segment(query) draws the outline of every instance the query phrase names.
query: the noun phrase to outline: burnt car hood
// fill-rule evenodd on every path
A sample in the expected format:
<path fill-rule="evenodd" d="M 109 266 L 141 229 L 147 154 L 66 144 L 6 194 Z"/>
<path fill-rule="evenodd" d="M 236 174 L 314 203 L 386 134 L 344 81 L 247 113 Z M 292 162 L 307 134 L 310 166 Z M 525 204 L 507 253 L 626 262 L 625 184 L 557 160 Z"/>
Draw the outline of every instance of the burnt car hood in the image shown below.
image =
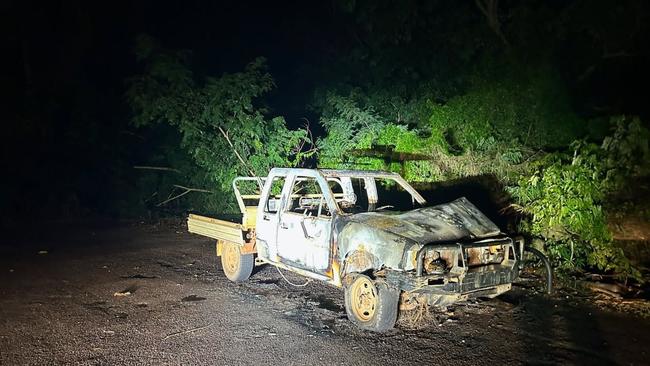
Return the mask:
<path fill-rule="evenodd" d="M 501 233 L 497 226 L 464 197 L 448 203 L 404 212 L 369 212 L 352 215 L 349 220 L 357 222 L 410 239 L 422 244 L 460 240 L 480 239 L 494 236 Z"/>

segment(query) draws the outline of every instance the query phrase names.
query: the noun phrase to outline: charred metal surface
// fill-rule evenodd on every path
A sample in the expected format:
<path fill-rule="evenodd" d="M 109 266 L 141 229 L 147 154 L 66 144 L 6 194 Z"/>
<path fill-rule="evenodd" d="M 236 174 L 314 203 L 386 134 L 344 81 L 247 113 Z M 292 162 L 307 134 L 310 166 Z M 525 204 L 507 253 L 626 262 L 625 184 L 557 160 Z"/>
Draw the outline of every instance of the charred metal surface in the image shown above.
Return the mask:
<path fill-rule="evenodd" d="M 351 277 L 345 275 L 362 273 L 371 275 L 374 279 L 384 281 L 403 292 L 402 299 L 405 307 L 419 304 L 440 305 L 476 296 L 495 296 L 509 289 L 512 282 L 518 275 L 518 262 L 517 253 L 521 253 L 521 244 L 502 234 L 497 226 L 464 197 L 445 204 L 415 209 L 406 212 L 376 211 L 375 205 L 378 201 L 377 179 L 390 180 L 410 194 L 412 203 L 426 204 L 424 198 L 398 174 L 378 171 L 327 170 L 276 168 L 265 178 L 238 178 L 233 184 L 243 217 L 242 224 L 227 223 L 210 219 L 210 229 L 215 232 L 230 230 L 240 239 L 243 253 L 258 253 L 258 260 L 340 287 Z M 238 189 L 237 182 L 254 181 L 265 185 L 260 188 L 261 194 L 242 195 Z M 299 183 L 314 180 L 317 189 L 308 192 L 293 189 Z M 367 212 L 359 212 L 356 207 L 358 194 L 365 194 L 368 203 Z M 273 180 L 284 180 L 281 195 L 271 195 L 271 187 Z M 351 179 L 362 180 L 363 190 L 356 192 Z M 265 203 L 272 199 L 277 203 L 272 209 Z M 245 206 L 245 200 L 254 201 L 257 206 Z M 335 195 L 331 186 L 338 187 Z"/>
<path fill-rule="evenodd" d="M 372 226 L 355 222 L 347 222 L 343 227 L 338 236 L 338 243 L 340 260 L 345 263 L 349 263 L 351 258 L 353 259 L 362 256 L 358 253 L 365 253 L 366 257 L 375 258 L 372 262 L 372 267 L 365 268 L 358 268 L 358 265 L 347 265 L 343 268 L 348 272 L 354 272 L 349 269 L 357 268 L 356 272 L 362 272 L 370 268 L 379 269 L 383 266 L 398 269 L 400 267 L 407 244 L 416 244 L 413 241 L 383 230 L 379 230 Z"/>
<path fill-rule="evenodd" d="M 472 297 L 491 297 L 496 296 L 510 289 L 511 283 L 517 278 L 519 269 L 519 259 L 513 241 L 509 238 L 484 239 L 480 241 L 465 243 L 428 244 L 423 246 L 418 250 L 416 258 L 417 266 L 415 273 L 411 271 L 386 271 L 386 277 L 391 283 L 404 291 L 407 303 L 417 302 L 432 305 L 442 305 Z M 427 259 L 440 264 L 434 266 L 425 264 Z"/>
<path fill-rule="evenodd" d="M 463 197 L 452 202 L 431 207 L 417 209 L 403 213 L 379 212 L 369 212 L 357 214 L 350 217 L 350 221 L 360 223 L 410 239 L 420 243 L 445 242 L 456 240 L 478 239 L 490 237 L 500 234 L 499 228 L 473 205 L 473 204 Z"/>

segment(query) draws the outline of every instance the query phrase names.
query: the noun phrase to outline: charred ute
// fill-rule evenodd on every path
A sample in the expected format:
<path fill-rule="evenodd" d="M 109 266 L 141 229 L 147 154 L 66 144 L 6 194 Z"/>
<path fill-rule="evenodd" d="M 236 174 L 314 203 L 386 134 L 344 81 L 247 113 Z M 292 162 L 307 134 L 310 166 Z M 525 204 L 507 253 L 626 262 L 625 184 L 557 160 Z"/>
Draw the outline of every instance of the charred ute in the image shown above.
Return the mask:
<path fill-rule="evenodd" d="M 518 260 L 524 244 L 500 233 L 500 229 L 465 198 L 459 198 L 449 203 L 428 207 L 423 197 L 398 174 L 378 171 L 326 170 L 275 168 L 265 177 L 239 177 L 234 180 L 233 186 L 242 214 L 241 224 L 195 215 L 188 216 L 188 227 L 190 232 L 217 239 L 217 248 L 226 276 L 233 281 L 244 281 L 249 277 L 255 264 L 267 263 L 344 289 L 346 310 L 349 318 L 362 328 L 377 331 L 386 331 L 394 326 L 398 312 L 424 305 L 439 306 L 474 297 L 493 297 L 509 290 L 518 273 Z"/>

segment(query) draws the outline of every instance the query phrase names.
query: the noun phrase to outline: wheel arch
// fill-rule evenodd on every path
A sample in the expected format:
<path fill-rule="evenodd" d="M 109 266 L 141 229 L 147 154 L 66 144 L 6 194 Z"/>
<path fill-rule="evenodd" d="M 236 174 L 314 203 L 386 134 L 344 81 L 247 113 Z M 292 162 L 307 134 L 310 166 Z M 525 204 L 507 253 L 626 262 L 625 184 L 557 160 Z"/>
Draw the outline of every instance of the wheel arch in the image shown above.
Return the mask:
<path fill-rule="evenodd" d="M 376 256 L 362 248 L 358 248 L 346 254 L 342 271 L 343 277 L 351 273 L 367 273 L 371 271 L 380 269 L 383 265 L 383 262 Z"/>

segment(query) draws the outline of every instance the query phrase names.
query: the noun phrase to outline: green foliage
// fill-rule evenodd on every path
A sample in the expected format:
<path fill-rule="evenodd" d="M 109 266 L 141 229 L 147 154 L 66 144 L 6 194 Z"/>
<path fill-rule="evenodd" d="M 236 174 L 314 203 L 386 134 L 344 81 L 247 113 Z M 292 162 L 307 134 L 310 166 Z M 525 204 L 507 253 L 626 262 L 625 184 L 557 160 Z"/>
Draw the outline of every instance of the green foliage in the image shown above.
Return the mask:
<path fill-rule="evenodd" d="M 385 99 L 372 93 L 364 94 L 357 89 L 345 96 L 330 93 L 322 107 L 322 122 L 328 134 L 319 141 L 320 166 L 388 170 L 400 172 L 407 180 L 424 182 L 493 173 L 507 185 L 523 211 L 531 217 L 522 224 L 523 231 L 546 240 L 548 252 L 561 268 L 593 268 L 639 279 L 640 275 L 618 247 L 614 245 L 608 226 L 605 204 L 612 193 L 623 188 L 630 177 L 648 175 L 648 133 L 637 118 L 616 117 L 612 119 L 613 133 L 600 145 L 581 141 L 569 143 L 585 132 L 587 122 L 577 117 L 571 110 L 568 99 L 561 93 L 557 81 L 543 81 L 532 78 L 489 83 L 485 81 L 479 82 L 466 93 L 452 98 L 445 103 L 432 103 L 425 99 L 415 101 L 396 98 L 387 107 Z M 407 153 L 431 156 L 430 160 L 398 161 L 387 159 L 382 148 L 389 145 L 393 154 Z M 396 111 L 411 111 L 409 123 L 396 117 Z M 545 153 L 549 149 L 564 150 L 562 146 L 570 146 L 570 152 Z M 378 155 L 357 154 L 374 150 Z"/>
<path fill-rule="evenodd" d="M 533 235 L 546 239 L 549 252 L 562 267 L 575 268 L 593 267 L 606 271 L 612 271 L 624 277 L 629 276 L 640 279 L 640 273 L 630 265 L 622 250 L 614 245 L 603 206 L 607 203 L 608 196 L 621 188 L 621 183 L 636 175 L 648 173 L 647 142 L 648 131 L 641 127 L 638 119 L 628 120 L 624 117 L 613 118 L 614 131 L 612 136 L 606 138 L 601 146 L 580 141 L 571 144 L 573 153 L 558 153 L 550 154 L 537 163 L 538 167 L 531 175 L 523 176 L 517 186 L 511 188 L 512 193 L 523 207 L 524 211 L 532 216 L 530 222 L 524 222 L 524 229 Z"/>
<path fill-rule="evenodd" d="M 344 96 L 331 91 L 317 104 L 322 112 L 321 121 L 327 132 L 327 136 L 319 141 L 321 166 L 375 169 L 391 169 L 400 172 L 410 180 L 423 182 L 485 174 L 495 174 L 509 183 L 526 166 L 519 166 L 540 149 L 566 145 L 581 134 L 585 123 L 574 115 L 558 80 L 550 74 L 536 69 L 534 75 L 526 71 L 514 72 L 498 80 L 474 75 L 466 92 L 445 101 L 432 102 L 434 94 L 423 92 L 419 98 L 401 97 L 381 89 L 366 91 L 355 87 Z M 419 154 L 430 159 L 386 162 L 377 147 L 390 146 L 395 153 Z M 350 153 L 360 149 L 378 150 L 376 158 Z M 485 70 L 493 70 L 486 65 Z"/>
<path fill-rule="evenodd" d="M 145 73 L 131 80 L 127 96 L 135 115 L 133 120 L 136 126 L 147 126 L 158 123 L 168 124 L 176 128 L 181 136 L 181 145 L 201 170 L 209 189 L 215 193 L 229 196 L 230 208 L 234 207 L 234 200 L 230 192 L 232 179 L 238 175 L 266 175 L 270 168 L 277 166 L 295 166 L 305 155 L 299 150 L 306 138 L 305 130 L 288 130 L 282 117 L 267 118 L 263 109 L 256 106 L 254 102 L 274 87 L 272 77 L 266 71 L 265 60 L 260 58 L 247 65 L 243 72 L 225 74 L 218 78 L 209 77 L 198 82 L 186 64 L 186 54 L 161 50 L 149 38 L 141 37 L 137 49 L 138 59 L 146 64 Z"/>
<path fill-rule="evenodd" d="M 509 151 L 505 159 L 516 163 L 522 159 L 512 150 L 519 147 L 533 149 L 565 146 L 583 133 L 584 123 L 572 112 L 568 97 L 562 93 L 562 85 L 552 73 L 537 69 L 534 74 L 530 71 L 497 80 L 489 78 L 478 78 L 465 94 L 455 96 L 445 103 L 432 104 L 429 122 L 433 133 L 441 137 L 446 136 L 444 146 L 447 150 L 456 154 L 466 151 L 487 151 L 498 145 L 509 146 Z"/>
<path fill-rule="evenodd" d="M 642 126 L 640 119 L 637 116 L 631 119 L 624 116 L 613 117 L 611 123 L 613 127 L 613 131 L 612 135 L 605 138 L 602 145 L 603 150 L 607 153 L 605 164 L 609 169 L 607 173 L 607 180 L 610 190 L 619 190 L 627 188 L 626 186 L 627 178 L 632 177 L 646 176 L 650 175 L 650 150 L 648 144 L 650 140 L 650 131 Z"/>
<path fill-rule="evenodd" d="M 355 165 L 350 159 L 350 152 L 355 149 L 370 147 L 374 138 L 385 123 L 375 112 L 373 106 L 361 106 L 355 101 L 353 96 L 345 97 L 333 94 L 326 95 L 320 122 L 327 131 L 326 136 L 317 142 L 319 150 L 319 166 L 324 167 L 351 167 Z M 358 163 L 368 163 L 364 161 Z"/>
<path fill-rule="evenodd" d="M 383 156 L 392 152 L 401 153 L 414 153 L 431 156 L 431 137 L 420 135 L 417 129 L 409 128 L 405 121 L 411 119 L 415 113 L 413 108 L 414 104 L 409 105 L 398 98 L 394 98 L 388 103 L 380 103 L 376 108 L 374 103 L 380 100 L 386 102 L 381 96 L 375 95 L 364 99 L 357 89 L 347 96 L 331 94 L 326 98 L 321 121 L 327 132 L 326 136 L 318 141 L 319 155 L 319 166 L 323 167 L 380 170 L 388 170 L 402 173 L 408 180 L 429 181 L 439 179 L 439 174 L 429 162 L 417 161 L 408 161 L 404 162 Z M 372 152 L 377 153 L 373 157 Z"/>

